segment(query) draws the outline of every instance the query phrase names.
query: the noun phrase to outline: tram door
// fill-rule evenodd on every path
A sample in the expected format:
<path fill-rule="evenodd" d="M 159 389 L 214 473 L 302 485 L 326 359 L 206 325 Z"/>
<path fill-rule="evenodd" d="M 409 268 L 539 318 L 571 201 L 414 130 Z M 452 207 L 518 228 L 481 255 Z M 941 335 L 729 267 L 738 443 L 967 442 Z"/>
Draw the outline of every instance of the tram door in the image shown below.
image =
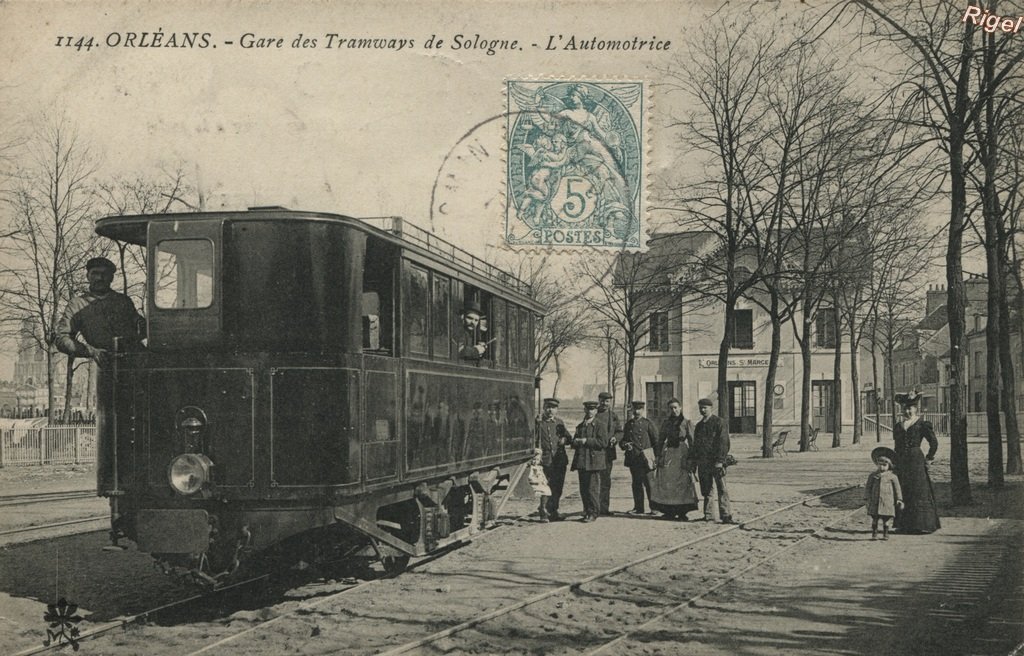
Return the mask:
<path fill-rule="evenodd" d="M 733 381 L 728 383 L 729 401 L 729 433 L 756 433 L 756 381 Z"/>
<path fill-rule="evenodd" d="M 365 408 L 361 437 L 363 484 L 370 486 L 395 480 L 399 474 L 400 453 L 399 442 L 401 414 L 398 410 L 398 364 L 395 339 L 396 331 L 396 274 L 398 263 L 398 250 L 380 239 L 369 237 L 366 244 L 366 256 L 364 261 L 362 303 L 362 345 L 364 369 Z"/>
<path fill-rule="evenodd" d="M 834 431 L 835 415 L 833 403 L 834 381 L 812 381 L 812 411 L 811 426 L 821 432 L 830 432 Z"/>

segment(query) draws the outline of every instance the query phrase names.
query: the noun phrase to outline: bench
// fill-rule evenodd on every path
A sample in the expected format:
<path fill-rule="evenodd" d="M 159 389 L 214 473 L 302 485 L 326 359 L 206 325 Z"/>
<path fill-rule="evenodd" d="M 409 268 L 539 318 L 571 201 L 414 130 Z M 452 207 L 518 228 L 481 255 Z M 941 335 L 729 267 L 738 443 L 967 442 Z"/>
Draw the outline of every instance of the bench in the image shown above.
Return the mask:
<path fill-rule="evenodd" d="M 780 432 L 776 440 L 772 443 L 771 448 L 773 454 L 777 453 L 781 456 L 785 455 L 786 451 L 784 447 L 789 434 L 788 430 L 780 431 Z"/>
<path fill-rule="evenodd" d="M 808 448 L 809 451 L 818 451 L 818 447 L 816 445 L 816 441 L 818 434 L 819 430 L 814 427 L 809 427 L 809 431 Z"/>

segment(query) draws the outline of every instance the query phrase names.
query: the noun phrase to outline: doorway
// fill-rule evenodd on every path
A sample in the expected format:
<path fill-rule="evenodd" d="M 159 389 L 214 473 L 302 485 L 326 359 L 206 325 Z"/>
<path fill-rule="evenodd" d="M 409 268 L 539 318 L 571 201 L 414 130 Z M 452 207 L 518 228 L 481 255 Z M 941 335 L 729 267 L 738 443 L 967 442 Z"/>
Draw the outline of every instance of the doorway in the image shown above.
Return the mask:
<path fill-rule="evenodd" d="M 729 403 L 729 431 L 734 434 L 739 433 L 756 434 L 756 381 L 733 381 L 728 383 Z"/>

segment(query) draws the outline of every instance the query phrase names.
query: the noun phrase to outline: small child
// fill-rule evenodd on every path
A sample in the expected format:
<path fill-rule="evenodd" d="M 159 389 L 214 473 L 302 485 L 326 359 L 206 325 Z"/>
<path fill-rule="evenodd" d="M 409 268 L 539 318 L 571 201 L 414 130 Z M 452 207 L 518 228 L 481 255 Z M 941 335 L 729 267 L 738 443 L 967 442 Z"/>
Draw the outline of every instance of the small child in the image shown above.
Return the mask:
<path fill-rule="evenodd" d="M 877 455 L 874 459 L 878 469 L 868 477 L 865 493 L 868 513 L 872 518 L 872 540 L 877 539 L 878 523 L 882 520 L 883 541 L 888 539 L 889 522 L 895 515 L 897 507 L 902 509 L 903 505 L 901 486 L 898 479 L 892 470 L 893 466 L 892 460 L 887 455 Z"/>

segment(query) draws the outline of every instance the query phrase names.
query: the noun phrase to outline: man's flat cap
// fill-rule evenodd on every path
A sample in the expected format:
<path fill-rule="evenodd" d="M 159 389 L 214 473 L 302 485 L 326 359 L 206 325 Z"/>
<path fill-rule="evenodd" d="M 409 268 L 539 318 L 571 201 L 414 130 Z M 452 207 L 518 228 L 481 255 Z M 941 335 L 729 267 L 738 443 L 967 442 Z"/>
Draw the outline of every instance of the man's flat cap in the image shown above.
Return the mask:
<path fill-rule="evenodd" d="M 101 268 L 106 269 L 112 272 L 116 271 L 116 267 L 112 261 L 104 257 L 95 257 L 88 260 L 85 267 L 87 271 L 96 268 Z"/>
<path fill-rule="evenodd" d="M 613 395 L 609 392 L 606 391 L 604 392 L 599 393 L 598 398 L 599 400 L 603 400 L 612 399 Z"/>
<path fill-rule="evenodd" d="M 715 404 L 708 398 L 701 398 L 698 402 L 698 406 L 712 406 Z"/>

